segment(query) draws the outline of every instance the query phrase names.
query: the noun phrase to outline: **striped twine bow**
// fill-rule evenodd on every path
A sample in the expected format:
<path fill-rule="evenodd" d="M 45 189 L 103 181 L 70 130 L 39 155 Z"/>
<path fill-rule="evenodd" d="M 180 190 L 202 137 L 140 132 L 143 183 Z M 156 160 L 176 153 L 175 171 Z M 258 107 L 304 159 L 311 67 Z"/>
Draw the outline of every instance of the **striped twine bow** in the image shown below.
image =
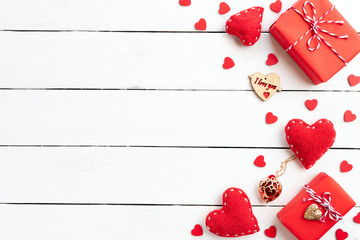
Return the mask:
<path fill-rule="evenodd" d="M 293 7 L 291 8 L 302 17 L 304 21 L 308 23 L 310 27 L 308 31 L 303 34 L 298 40 L 287 49 L 284 51 L 288 51 L 292 48 L 305 37 L 308 33 L 312 32 L 312 35 L 308 41 L 307 46 L 308 50 L 312 52 L 316 50 L 320 47 L 321 43 L 323 43 L 339 58 L 343 61 L 345 65 L 347 64 L 346 60 L 332 47 L 330 43 L 329 44 L 321 34 L 322 33 L 328 34 L 330 36 L 340 39 L 348 39 L 348 35 L 339 36 L 326 30 L 319 26 L 321 24 L 334 24 L 343 25 L 345 21 L 338 21 L 330 20 L 326 21 L 322 20 L 325 16 L 329 14 L 335 7 L 334 5 L 326 12 L 320 17 L 316 20 L 316 9 L 314 5 L 310 1 L 305 1 L 303 5 L 303 13 Z M 312 17 L 307 14 L 306 7 L 309 5 L 313 13 Z M 316 47 L 311 47 L 313 41 L 317 41 Z"/>
<path fill-rule="evenodd" d="M 304 198 L 303 197 L 303 202 L 311 201 L 315 201 L 318 204 L 322 206 L 325 210 L 325 215 L 324 213 L 320 220 L 321 222 L 325 222 L 325 219 L 328 214 L 329 216 L 329 218 L 335 221 L 342 220 L 343 218 L 343 216 L 332 207 L 330 203 L 331 201 L 331 193 L 327 192 L 322 193 L 322 195 L 320 196 L 316 194 L 316 192 L 307 185 L 305 185 L 305 189 L 308 194 L 311 198 L 308 199 Z"/>

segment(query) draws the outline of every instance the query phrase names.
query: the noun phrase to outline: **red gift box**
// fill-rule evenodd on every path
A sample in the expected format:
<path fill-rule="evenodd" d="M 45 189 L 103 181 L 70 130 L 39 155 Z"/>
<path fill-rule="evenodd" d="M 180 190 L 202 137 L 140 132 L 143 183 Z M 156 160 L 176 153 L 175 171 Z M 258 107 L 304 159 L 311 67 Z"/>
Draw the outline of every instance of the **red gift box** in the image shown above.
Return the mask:
<path fill-rule="evenodd" d="M 316 85 L 327 81 L 340 70 L 360 52 L 360 36 L 328 0 L 298 0 L 292 7 L 282 14 L 279 18 L 270 28 L 270 32 L 274 37 L 307 75 Z"/>
<path fill-rule="evenodd" d="M 277 215 L 281 222 L 286 227 L 300 240 L 315 240 L 319 239 L 332 227 L 338 222 L 330 218 L 330 211 L 324 218 L 324 222 L 317 220 L 308 220 L 303 217 L 306 210 L 312 203 L 317 203 L 324 216 L 326 211 L 326 210 L 315 201 L 313 200 L 303 202 L 304 199 L 308 200 L 313 197 L 304 189 L 291 200 Z M 354 207 L 356 203 L 354 201 L 343 189 L 336 181 L 325 173 L 319 173 L 307 186 L 311 189 L 320 197 L 327 192 L 330 194 L 330 205 L 334 211 L 343 216 Z M 329 199 L 329 196 L 324 196 L 325 199 Z"/>

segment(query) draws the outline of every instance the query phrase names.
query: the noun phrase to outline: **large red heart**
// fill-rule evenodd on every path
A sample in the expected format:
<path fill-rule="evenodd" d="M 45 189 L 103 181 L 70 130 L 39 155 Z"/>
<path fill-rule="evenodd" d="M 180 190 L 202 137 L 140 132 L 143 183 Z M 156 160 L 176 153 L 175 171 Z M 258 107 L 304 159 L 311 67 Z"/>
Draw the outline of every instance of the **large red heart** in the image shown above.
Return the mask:
<path fill-rule="evenodd" d="M 215 210 L 209 213 L 206 218 L 206 226 L 209 231 L 219 236 L 226 237 L 237 237 L 252 234 L 258 232 L 260 229 L 256 218 L 253 213 L 252 208 L 250 201 L 248 197 L 244 191 L 238 188 L 229 188 L 224 192 L 223 197 L 223 208 Z"/>
<path fill-rule="evenodd" d="M 236 14 L 230 17 L 230 18 L 226 23 L 226 31 L 228 34 L 237 36 L 241 41 L 244 45 L 249 46 L 253 45 L 260 37 L 261 31 L 261 26 L 263 15 L 264 8 L 260 7 L 253 7 L 248 9 L 247 9 Z"/>
<path fill-rule="evenodd" d="M 336 136 L 336 132 L 332 123 L 332 122 L 326 119 L 321 119 L 312 125 L 309 125 L 300 119 L 294 119 L 289 121 L 285 128 L 286 139 L 290 147 L 297 157 L 301 162 L 306 169 L 311 168 L 326 152 L 333 144 Z"/>

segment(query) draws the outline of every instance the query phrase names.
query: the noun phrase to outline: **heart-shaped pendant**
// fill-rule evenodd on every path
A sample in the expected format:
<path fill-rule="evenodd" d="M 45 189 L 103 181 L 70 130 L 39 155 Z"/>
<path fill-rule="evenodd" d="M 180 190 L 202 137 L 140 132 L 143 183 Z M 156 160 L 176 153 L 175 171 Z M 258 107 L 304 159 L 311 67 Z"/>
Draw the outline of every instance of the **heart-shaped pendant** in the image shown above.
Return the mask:
<path fill-rule="evenodd" d="M 258 189 L 260 196 L 265 203 L 271 202 L 272 201 L 279 197 L 282 191 L 282 185 L 280 181 L 278 181 L 274 175 L 270 175 L 270 176 L 261 180 L 259 184 Z"/>
<path fill-rule="evenodd" d="M 307 207 L 307 208 L 304 214 L 304 218 L 308 220 L 314 221 L 316 220 L 320 220 L 323 214 L 322 213 L 322 212 L 317 204 L 314 203 Z"/>
<path fill-rule="evenodd" d="M 251 75 L 249 75 L 252 87 L 258 96 L 264 101 L 266 101 L 272 97 L 276 91 L 281 91 L 281 88 L 279 87 L 280 83 L 280 78 L 277 74 L 273 73 L 271 73 L 265 76 L 264 74 L 258 72 Z"/>

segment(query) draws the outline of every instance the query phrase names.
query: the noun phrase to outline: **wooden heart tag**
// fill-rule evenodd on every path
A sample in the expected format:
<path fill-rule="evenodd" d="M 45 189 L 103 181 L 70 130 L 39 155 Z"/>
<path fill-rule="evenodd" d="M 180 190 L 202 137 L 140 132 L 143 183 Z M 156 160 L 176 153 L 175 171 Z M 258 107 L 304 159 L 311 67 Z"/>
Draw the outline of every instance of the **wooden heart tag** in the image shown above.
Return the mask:
<path fill-rule="evenodd" d="M 317 204 L 314 203 L 309 206 L 308 207 L 305 212 L 304 217 L 305 219 L 313 221 L 318 220 L 320 220 L 322 216 L 322 212 Z"/>
<path fill-rule="evenodd" d="M 279 87 L 280 83 L 280 78 L 277 74 L 273 73 L 271 73 L 265 76 L 264 74 L 258 72 L 251 75 L 249 75 L 252 87 L 259 97 L 264 101 L 266 101 L 271 98 L 276 91 L 281 91 L 281 88 Z"/>

